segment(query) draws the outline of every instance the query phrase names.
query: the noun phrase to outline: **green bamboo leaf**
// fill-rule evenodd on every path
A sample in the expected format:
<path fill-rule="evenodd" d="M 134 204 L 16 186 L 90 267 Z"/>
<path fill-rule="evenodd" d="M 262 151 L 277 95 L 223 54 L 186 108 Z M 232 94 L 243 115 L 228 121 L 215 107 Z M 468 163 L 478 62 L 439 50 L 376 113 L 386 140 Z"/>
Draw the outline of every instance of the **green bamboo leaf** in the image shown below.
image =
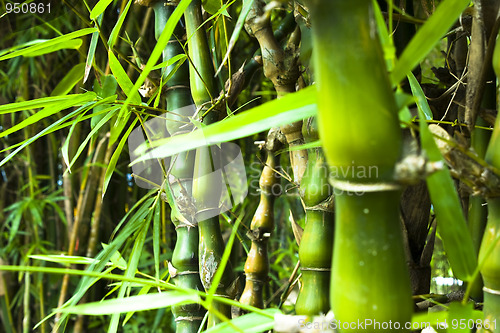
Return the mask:
<path fill-rule="evenodd" d="M 24 128 L 29 125 L 33 124 L 54 114 L 60 111 L 77 105 L 81 105 L 92 100 L 96 98 L 96 94 L 92 92 L 88 92 L 83 94 L 74 95 L 73 99 L 68 100 L 49 107 L 47 107 L 37 112 L 23 121 L 0 133 L 0 138 L 20 130 Z"/>
<path fill-rule="evenodd" d="M 154 70 L 161 69 L 168 67 L 172 65 L 178 61 L 185 61 L 187 58 L 188 57 L 184 54 L 179 54 L 155 66 L 150 70 Z"/>
<path fill-rule="evenodd" d="M 75 264 L 81 264 L 85 265 L 92 264 L 95 260 L 96 259 L 86 257 L 78 256 L 56 255 L 29 255 L 28 257 L 32 259 L 40 260 L 57 263 L 68 265 Z"/>
<path fill-rule="evenodd" d="M 81 63 L 74 66 L 64 77 L 57 85 L 52 92 L 51 96 L 65 95 L 70 92 L 77 83 L 82 79 L 84 74 L 85 64 Z"/>
<path fill-rule="evenodd" d="M 460 201 L 448 168 L 444 168 L 428 176 L 426 180 L 432 202 L 438 223 L 438 230 L 442 238 L 445 250 L 452 269 L 456 277 L 467 282 L 472 278 L 477 265 L 477 260 L 475 254 L 474 246 L 463 215 Z M 422 103 L 426 104 L 427 100 L 417 98 L 417 104 L 419 113 L 420 133 L 422 147 L 430 162 L 436 163 L 447 166 L 437 146 L 425 120 L 426 117 L 423 111 L 425 107 Z"/>
<path fill-rule="evenodd" d="M 97 272 L 101 274 L 97 277 L 87 275 L 82 278 L 72 297 L 60 308 L 54 311 L 59 311 L 70 306 L 75 306 L 85 294 L 89 288 L 101 279 L 106 279 L 106 274 L 100 273 L 104 270 L 107 264 L 120 248 L 132 235 L 136 231 L 143 225 L 143 221 L 149 212 L 151 206 L 155 199 L 149 197 L 155 192 L 151 191 L 141 198 L 121 220 L 115 230 L 114 233 L 123 225 L 124 226 L 109 245 L 104 248 L 96 257 L 96 261 L 87 268 L 84 272 Z M 69 313 L 64 312 L 58 325 L 64 322 Z M 115 268 L 111 267 L 107 272 L 108 274 Z M 58 326 L 54 327 L 57 332 Z M 130 223 L 124 223 L 128 221 Z"/>
<path fill-rule="evenodd" d="M 100 14 L 102 14 L 113 0 L 100 0 L 94 7 L 91 11 L 90 14 L 90 18 L 91 20 L 95 20 Z"/>
<path fill-rule="evenodd" d="M 62 102 L 76 98 L 82 94 L 70 94 L 72 95 L 60 96 L 55 96 L 40 98 L 38 99 L 2 105 L 0 105 L 0 114 L 4 114 L 16 112 L 26 110 L 48 107 L 60 104 Z"/>
<path fill-rule="evenodd" d="M 153 221 L 153 251 L 155 266 L 155 278 L 159 281 L 160 273 L 160 219 L 161 205 L 157 204 L 155 208 L 155 211 Z"/>
<path fill-rule="evenodd" d="M 163 51 L 169 40 L 178 22 L 192 0 L 181 0 L 167 22 L 161 34 L 157 40 L 157 42 L 142 72 L 132 88 L 124 91 L 130 91 L 137 92 L 146 79 L 152 69 L 156 64 L 162 55 Z M 134 102 L 135 95 L 127 94 L 127 98 L 120 111 L 120 115 L 117 121 L 121 122 L 123 117 L 125 116 L 125 112 L 129 104 Z M 110 139 L 110 143 L 114 143 L 112 139 Z M 117 79 L 120 85 L 120 80 Z"/>
<path fill-rule="evenodd" d="M 448 318 L 447 322 L 449 325 L 447 332 L 450 333 L 469 333 L 475 324 L 476 320 L 483 320 L 484 316 L 482 312 L 477 310 L 474 310 L 473 303 L 462 304 L 461 302 L 453 302 L 449 305 L 448 314 Z"/>
<path fill-rule="evenodd" d="M 434 13 L 417 32 L 403 52 L 401 56 L 395 65 L 394 69 L 391 74 L 391 81 L 395 86 L 416 67 L 434 47 L 448 31 L 458 18 L 463 11 L 468 7 L 470 0 L 446 0 L 441 2 Z"/>
<path fill-rule="evenodd" d="M 21 55 L 26 56 L 34 53 L 39 50 L 58 45 L 64 45 L 71 40 L 97 31 L 97 28 L 86 28 L 84 29 L 78 30 L 65 35 L 53 38 L 54 39 L 36 41 L 38 42 L 31 46 L 26 47 L 20 50 L 17 50 L 0 56 L 0 61 L 13 58 Z"/>
<path fill-rule="evenodd" d="M 97 31 L 92 33 L 92 36 L 86 61 L 85 72 L 83 82 L 84 84 L 87 80 L 88 76 L 89 76 L 91 67 L 93 62 L 96 49 L 98 40 L 99 40 L 99 32 Z M 97 19 L 97 22 L 99 26 L 101 25 L 103 17 L 102 13 Z"/>
<path fill-rule="evenodd" d="M 121 140 L 113 154 L 111 158 L 105 173 L 105 179 L 102 192 L 102 196 L 104 196 L 106 192 L 108 186 L 115 169 L 118 159 L 120 156 L 124 146 L 128 139 L 128 137 L 134 128 L 137 122 L 138 122 L 138 118 L 136 118 L 129 127 L 127 131 Z"/>
<path fill-rule="evenodd" d="M 54 45 L 53 45 L 36 50 L 23 54 L 24 57 L 34 57 L 58 51 L 64 49 L 79 49 L 83 42 L 82 39 L 78 38 L 77 39 L 73 39 Z"/>
<path fill-rule="evenodd" d="M 145 241 L 149 224 L 153 214 L 153 210 L 150 210 L 146 219 L 139 230 L 133 246 L 127 268 L 124 274 L 125 278 L 133 278 L 136 273 L 139 261 Z M 121 312 L 127 312 L 134 311 L 134 309 L 137 305 L 132 305 L 127 311 L 123 311 L 123 302 L 119 302 L 118 306 L 115 305 L 108 308 L 120 310 L 117 312 L 113 312 L 108 330 L 108 333 L 116 333 L 117 331 Z M 126 293 L 130 293 L 131 284 L 128 282 L 121 284 L 117 297 L 113 301 L 122 301 Z"/>
<path fill-rule="evenodd" d="M 197 130 L 191 133 L 154 141 L 152 144 L 155 147 L 151 152 L 153 158 L 162 158 L 175 155 L 183 151 L 187 151 L 210 144 L 225 142 L 241 138 L 279 126 L 310 117 L 315 115 L 317 111 L 315 87 L 312 86 L 295 93 L 288 94 L 282 98 L 265 103 L 250 110 L 216 123 Z M 142 161 L 147 160 L 149 156 L 144 156 L 132 162 L 132 164 Z M 138 153 L 141 155 L 144 151 Z"/>
<path fill-rule="evenodd" d="M 230 40 L 226 54 L 216 74 L 217 75 L 222 68 L 222 67 L 226 62 L 230 55 L 235 45 L 244 26 L 246 18 L 253 4 L 254 0 L 243 0 L 243 6 L 239 16 L 232 34 Z"/>
<path fill-rule="evenodd" d="M 109 62 L 110 68 L 119 85 L 123 91 L 127 96 L 127 100 L 135 104 L 141 104 L 141 98 L 138 91 L 133 85 L 130 79 L 118 60 L 111 50 L 108 52 Z"/>
<path fill-rule="evenodd" d="M 102 98 L 106 98 L 112 96 L 116 93 L 117 85 L 117 81 L 113 75 L 106 75 L 101 77 L 102 87 L 96 79 L 94 82 L 94 92 L 96 92 L 97 96 Z M 93 112 L 95 116 L 91 120 L 91 128 L 94 128 L 105 115 L 101 114 L 102 110 L 107 109 L 109 105 L 102 104 L 93 108 Z"/>
<path fill-rule="evenodd" d="M 231 325 L 227 322 L 219 324 L 205 331 L 207 333 L 211 333 L 215 332 L 220 333 L 231 333 L 236 332 L 232 325 L 235 326 L 241 330 L 246 333 L 258 333 L 269 330 L 272 330 L 274 326 L 274 316 L 277 314 L 281 314 L 281 310 L 274 308 L 261 310 L 269 315 L 268 316 L 258 313 L 252 313 L 241 316 L 230 321 Z"/>
<path fill-rule="evenodd" d="M 419 102 L 417 103 L 422 109 L 423 114 L 424 112 L 425 118 L 426 120 L 430 120 L 434 117 L 433 116 L 432 112 L 427 102 L 427 99 L 419 83 L 415 77 L 412 72 L 409 72 L 408 77 L 407 75 L 413 95 L 417 100 Z"/>
<path fill-rule="evenodd" d="M 124 21 L 129 10 L 131 3 L 132 5 L 132 0 L 129 0 L 125 8 L 120 14 L 119 18 L 112 31 L 108 40 L 108 44 L 110 49 L 112 49 L 116 43 L 117 39 L 118 39 L 118 35 L 122 27 Z"/>
<path fill-rule="evenodd" d="M 60 124 L 76 115 L 77 115 L 91 108 L 94 103 L 87 103 L 81 107 L 65 116 L 59 119 L 42 130 L 42 131 L 31 137 L 27 140 L 15 150 L 12 152 L 1 161 L 0 162 L 0 167 L 6 163 L 20 151 L 30 144 L 35 141 L 42 136 L 52 131 L 60 125 Z"/>
<path fill-rule="evenodd" d="M 85 148 L 88 143 L 91 139 L 99 130 L 102 127 L 114 116 L 117 111 L 119 107 L 112 107 L 110 112 L 107 113 L 91 131 L 80 145 L 71 162 L 68 166 L 68 172 L 71 172 L 71 168 L 74 164 Z M 66 141 L 69 141 L 69 135 L 68 138 Z"/>
<path fill-rule="evenodd" d="M 57 311 L 67 313 L 85 315 L 92 315 L 115 314 L 132 311 L 142 311 L 162 308 L 179 305 L 195 303 L 199 301 L 199 297 L 195 294 L 172 291 L 173 292 L 165 292 L 157 294 L 151 294 L 127 297 L 128 298 L 106 300 L 99 302 L 95 302 L 64 308 Z"/>

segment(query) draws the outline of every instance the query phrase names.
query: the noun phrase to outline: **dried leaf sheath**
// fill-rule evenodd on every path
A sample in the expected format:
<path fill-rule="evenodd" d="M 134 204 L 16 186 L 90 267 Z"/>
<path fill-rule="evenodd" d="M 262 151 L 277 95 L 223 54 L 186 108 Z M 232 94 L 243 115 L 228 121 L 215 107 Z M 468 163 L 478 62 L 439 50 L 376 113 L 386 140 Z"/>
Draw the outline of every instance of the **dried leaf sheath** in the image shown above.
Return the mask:
<path fill-rule="evenodd" d="M 244 268 L 246 279 L 245 287 L 240 299 L 240 303 L 260 308 L 264 308 L 263 293 L 263 287 L 267 283 L 269 270 L 268 247 L 267 249 L 269 239 L 274 229 L 274 214 L 273 209 L 275 197 L 275 185 L 279 184 L 279 179 L 275 171 L 279 163 L 279 156 L 275 156 L 275 152 L 279 147 L 279 142 L 276 137 L 277 129 L 272 129 L 269 133 L 265 148 L 267 156 L 266 163 L 264 167 L 259 181 L 259 185 L 261 193 L 259 205 L 253 217 L 248 236 L 252 242 Z"/>

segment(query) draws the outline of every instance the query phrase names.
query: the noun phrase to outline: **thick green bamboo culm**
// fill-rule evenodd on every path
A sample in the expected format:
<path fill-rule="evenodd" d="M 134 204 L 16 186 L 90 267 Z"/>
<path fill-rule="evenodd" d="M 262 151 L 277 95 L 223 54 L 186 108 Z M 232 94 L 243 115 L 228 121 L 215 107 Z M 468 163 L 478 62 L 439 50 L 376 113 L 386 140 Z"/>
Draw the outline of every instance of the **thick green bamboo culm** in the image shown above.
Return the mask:
<path fill-rule="evenodd" d="M 330 300 L 329 296 L 332 258 L 334 229 L 334 222 L 332 190 L 328 182 L 328 168 L 321 148 L 314 148 L 309 150 L 307 167 L 300 185 L 300 191 L 306 212 L 306 223 L 299 247 L 299 257 L 302 274 L 302 283 L 295 307 L 297 315 L 313 316 L 327 313 L 330 309 Z M 303 134 L 308 142 L 318 140 L 316 118 L 304 124 Z"/>
<path fill-rule="evenodd" d="M 397 114 L 396 104 L 385 66 L 385 62 L 373 20 L 370 0 L 339 1 L 310 0 L 305 2 L 309 7 L 312 22 L 315 75 L 318 90 L 319 132 L 330 169 L 330 182 L 335 189 L 335 232 L 330 299 L 335 319 L 345 322 L 355 322 L 367 319 L 381 323 L 393 322 L 392 327 L 382 326 L 340 328 L 342 332 L 405 332 L 403 323 L 410 322 L 413 308 L 410 283 L 404 256 L 404 250 L 399 217 L 400 189 L 393 181 L 395 164 L 400 158 L 402 147 L 402 137 Z"/>
<path fill-rule="evenodd" d="M 218 172 L 220 164 L 220 156 L 216 146 L 198 148 L 196 152 L 192 194 L 197 207 L 196 218 L 199 228 L 199 268 L 201 281 L 206 291 L 210 289 L 215 273 L 219 269 L 225 246 L 222 237 L 218 215 L 213 217 L 213 212 L 218 210 L 221 190 L 221 184 L 214 173 Z M 214 104 L 215 100 L 219 93 L 214 75 L 215 73 L 204 27 L 201 26 L 203 22 L 201 6 L 201 0 L 192 0 L 185 13 L 186 29 L 188 41 L 188 53 L 190 61 L 190 81 L 191 93 L 197 109 L 197 118 L 202 120 L 207 125 L 219 120 L 219 112 Z M 216 289 L 217 296 L 233 297 L 233 275 L 231 266 L 228 262 L 220 282 Z M 218 313 L 231 319 L 231 306 L 213 301 L 212 306 Z M 208 328 L 217 324 L 222 320 L 210 310 L 208 321 Z"/>
<path fill-rule="evenodd" d="M 493 320 L 499 321 L 500 315 L 500 197 L 494 198 L 487 198 L 488 215 L 486 227 L 479 255 L 480 270 L 484 284 L 484 308 L 485 320 L 489 320 L 491 324 Z M 500 168 L 500 114 L 497 116 L 495 124 L 485 156 L 485 161 L 496 168 Z M 497 37 L 493 58 L 493 67 L 498 80 L 500 76 L 500 44 Z M 492 332 L 496 333 L 500 332 L 500 325 L 490 326 L 490 331 L 483 329 L 484 332 Z"/>
<path fill-rule="evenodd" d="M 190 289 L 203 290 L 198 269 L 199 262 L 198 257 L 198 247 L 199 235 L 198 228 L 189 215 L 179 216 L 172 214 L 171 219 L 176 229 L 177 239 L 169 268 L 171 276 L 176 286 Z M 172 111 L 165 114 L 167 130 L 171 136 L 178 135 L 190 130 L 186 125 L 188 116 L 192 116 L 193 108 L 185 108 L 193 104 L 190 94 L 188 64 L 184 63 L 177 70 L 166 84 L 166 102 L 167 110 Z M 192 181 L 194 166 L 194 151 L 179 154 L 173 158 L 169 170 L 168 181 L 175 197 L 190 197 L 192 190 Z M 172 311 L 176 319 L 176 333 L 191 333 L 198 332 L 204 315 L 204 309 L 198 304 L 189 304 L 172 307 Z M 155 17 L 155 33 L 157 37 L 160 35 L 167 21 L 175 9 L 175 6 L 169 5 L 163 1 L 159 1 L 154 5 Z M 183 54 L 184 50 L 180 44 L 185 33 L 180 24 L 176 28 L 172 37 L 163 53 L 163 59 L 167 60 L 179 54 Z M 178 204 L 181 211 L 189 212 L 190 207 L 183 207 L 179 199 Z M 166 69 L 165 76 L 176 66 L 172 66 Z"/>
<path fill-rule="evenodd" d="M 275 155 L 275 151 L 279 148 L 279 142 L 276 137 L 276 130 L 272 129 L 269 133 L 265 148 L 267 156 L 266 163 L 263 169 L 259 182 L 260 192 L 261 190 L 259 205 L 253 217 L 248 235 L 252 242 L 244 268 L 246 279 L 245 287 L 240 299 L 240 303 L 260 308 L 264 308 L 263 293 L 263 289 L 268 280 L 269 269 L 268 246 L 269 239 L 274 229 L 274 214 L 273 210 L 276 193 L 275 185 L 279 184 L 279 178 L 275 171 L 279 163 L 279 155 Z"/>

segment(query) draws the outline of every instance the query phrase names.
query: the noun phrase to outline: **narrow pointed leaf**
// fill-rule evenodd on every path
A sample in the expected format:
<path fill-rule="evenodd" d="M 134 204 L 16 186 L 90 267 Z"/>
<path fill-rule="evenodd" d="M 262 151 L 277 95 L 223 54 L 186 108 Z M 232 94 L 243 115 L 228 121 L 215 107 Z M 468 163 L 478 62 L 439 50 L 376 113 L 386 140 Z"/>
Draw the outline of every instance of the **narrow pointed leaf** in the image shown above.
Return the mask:
<path fill-rule="evenodd" d="M 92 100 L 96 98 L 96 94 L 92 92 L 88 92 L 86 93 L 77 95 L 71 100 L 66 100 L 65 102 L 54 105 L 37 112 L 23 121 L 4 131 L 0 134 L 0 138 L 20 130 L 24 128 L 29 125 L 33 124 L 54 114 L 60 111 L 77 105 L 81 105 Z"/>
<path fill-rule="evenodd" d="M 12 58 L 23 55 L 28 55 L 33 53 L 36 51 L 56 45 L 63 45 L 71 40 L 97 31 L 97 28 L 87 28 L 78 30 L 62 36 L 56 37 L 52 39 L 46 40 L 41 40 L 37 43 L 35 45 L 29 46 L 20 50 L 14 51 L 0 56 L 0 61 Z"/>
<path fill-rule="evenodd" d="M 271 101 L 237 115 L 195 131 L 191 133 L 154 141 L 152 145 L 157 146 L 151 152 L 153 158 L 162 158 L 174 155 L 183 151 L 187 151 L 213 143 L 225 142 L 241 138 L 292 122 L 300 120 L 315 115 L 317 111 L 315 87 L 308 87 L 298 92 L 289 94 L 279 99 Z M 139 162 L 148 159 L 148 155 L 133 161 L 133 163 Z"/>
<path fill-rule="evenodd" d="M 105 10 L 113 0 L 100 0 L 94 7 L 91 11 L 90 14 L 90 18 L 91 20 L 95 20 L 99 15 L 105 11 Z"/>
<path fill-rule="evenodd" d="M 466 9 L 471 0 L 444 0 L 439 5 L 434 13 L 417 32 L 403 52 L 397 62 L 391 75 L 391 80 L 394 85 L 398 84 L 410 72 L 420 63 L 448 31 L 452 25 L 456 22 L 462 12 Z"/>
<path fill-rule="evenodd" d="M 426 123 L 424 111 L 426 100 L 421 98 L 417 98 L 417 103 L 419 115 L 421 144 L 426 155 L 430 162 L 435 162 L 443 164 L 444 168 L 428 176 L 426 180 L 432 202 L 438 223 L 438 231 L 441 236 L 447 256 L 454 274 L 458 278 L 462 280 L 467 281 L 471 279 L 477 266 L 477 261 L 472 240 L 466 224 L 459 198 L 449 171 L 443 158 Z"/>

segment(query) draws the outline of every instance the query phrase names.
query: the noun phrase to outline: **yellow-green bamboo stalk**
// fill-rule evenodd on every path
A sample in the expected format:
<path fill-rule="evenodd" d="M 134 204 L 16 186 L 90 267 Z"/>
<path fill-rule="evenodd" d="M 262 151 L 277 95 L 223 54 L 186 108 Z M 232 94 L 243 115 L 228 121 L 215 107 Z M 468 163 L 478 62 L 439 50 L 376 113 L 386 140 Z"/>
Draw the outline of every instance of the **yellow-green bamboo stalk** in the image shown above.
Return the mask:
<path fill-rule="evenodd" d="M 330 308 L 329 296 L 334 230 L 334 222 L 332 190 L 328 182 L 328 168 L 321 148 L 314 148 L 309 150 L 307 167 L 300 185 L 300 191 L 306 212 L 306 223 L 299 247 L 299 256 L 302 274 L 302 283 L 295 307 L 296 313 L 300 315 L 314 316 L 322 313 L 326 314 Z M 316 117 L 305 124 L 303 132 L 306 140 L 310 142 L 318 139 Z"/>
<path fill-rule="evenodd" d="M 489 331 L 486 327 L 482 328 L 484 332 L 492 332 L 496 333 L 500 332 L 500 325 L 495 322 L 496 325 L 492 325 L 494 320 L 500 320 L 500 198 L 487 198 L 488 218 L 485 233 L 481 245 L 479 256 L 479 261 L 482 265 L 480 269 L 484 284 L 484 305 L 485 321 L 489 321 L 491 325 Z M 495 126 L 486 153 L 485 160 L 494 167 L 500 168 L 500 115 L 497 115 Z M 500 77 L 500 45 L 497 40 L 497 45 L 495 49 L 494 60 L 493 66 L 495 70 L 497 77 Z"/>
<path fill-rule="evenodd" d="M 319 130 L 330 171 L 330 181 L 335 189 L 335 235 L 331 287 L 331 305 L 336 318 L 342 322 L 355 322 L 367 319 L 379 322 L 392 322 L 392 329 L 380 326 L 342 328 L 340 332 L 397 332 L 405 332 L 404 323 L 410 322 L 412 313 L 411 288 L 404 256 L 402 233 L 400 229 L 399 210 L 400 191 L 393 181 L 394 167 L 401 155 L 402 141 L 395 101 L 386 70 L 384 59 L 371 13 L 371 0 L 339 1 L 306 0 L 309 6 L 313 28 L 313 36 L 315 72 L 318 91 Z"/>
<path fill-rule="evenodd" d="M 198 148 L 196 149 L 192 194 L 197 210 L 195 217 L 199 227 L 199 267 L 200 277 L 205 290 L 209 291 L 216 272 L 219 268 L 224 250 L 224 246 L 218 216 L 214 216 L 214 212 L 218 212 L 221 189 L 221 184 L 216 175 L 220 170 L 220 156 L 216 146 Z M 190 4 L 185 13 L 186 29 L 188 41 L 188 52 L 190 60 L 190 81 L 191 93 L 197 109 L 198 117 L 202 119 L 204 124 L 209 124 L 219 120 L 219 113 L 214 103 L 216 98 L 219 94 L 214 76 L 214 69 L 209 50 L 206 33 L 202 24 L 201 0 L 193 0 Z M 230 297 L 233 280 L 232 268 L 229 261 L 221 279 L 216 289 L 216 294 L 221 296 Z M 231 306 L 213 301 L 212 305 L 215 310 L 226 317 L 231 318 Z M 207 325 L 211 327 L 220 322 L 220 318 L 210 311 Z"/>
<path fill-rule="evenodd" d="M 240 303 L 260 308 L 264 308 L 263 293 L 263 288 L 268 280 L 269 267 L 268 250 L 268 241 L 274 229 L 274 216 L 273 207 L 276 194 L 276 190 L 275 185 L 279 184 L 279 179 L 275 171 L 279 163 L 279 156 L 275 156 L 275 152 L 279 147 L 279 142 L 276 137 L 276 130 L 271 130 L 269 134 L 265 147 L 267 158 L 259 182 L 260 192 L 261 190 L 259 205 L 253 217 L 248 235 L 252 242 L 244 268 L 246 278 L 246 282 L 244 290 L 240 298 Z"/>

